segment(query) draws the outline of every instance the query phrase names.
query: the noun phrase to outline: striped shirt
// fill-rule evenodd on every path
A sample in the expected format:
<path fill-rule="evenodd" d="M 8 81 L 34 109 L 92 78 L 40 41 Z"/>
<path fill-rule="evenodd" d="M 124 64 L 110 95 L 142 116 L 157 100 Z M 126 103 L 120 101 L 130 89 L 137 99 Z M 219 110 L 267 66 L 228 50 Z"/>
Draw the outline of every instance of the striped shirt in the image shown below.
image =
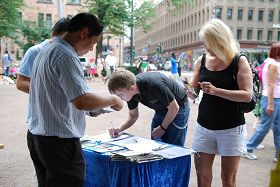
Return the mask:
<path fill-rule="evenodd" d="M 59 38 L 55 38 L 54 42 L 50 45 L 43 48 L 41 52 L 37 56 L 34 63 L 32 72 L 30 93 L 29 100 L 30 112 L 31 118 L 28 119 L 28 128 L 31 133 L 36 135 L 53 136 L 64 138 L 82 137 L 84 135 L 85 127 L 85 115 L 84 111 L 79 110 L 72 104 L 72 100 L 79 96 L 91 92 L 85 81 L 81 64 L 78 56 L 72 46 L 65 41 Z"/>
<path fill-rule="evenodd" d="M 47 38 L 46 40 L 36 45 L 29 48 L 26 52 L 22 60 L 20 67 L 18 71 L 18 74 L 23 76 L 31 78 L 32 74 L 32 70 L 35 59 L 39 52 L 45 47 L 51 44 L 50 43 L 50 42 Z M 30 108 L 31 107 L 27 106 L 27 122 L 30 117 Z"/>

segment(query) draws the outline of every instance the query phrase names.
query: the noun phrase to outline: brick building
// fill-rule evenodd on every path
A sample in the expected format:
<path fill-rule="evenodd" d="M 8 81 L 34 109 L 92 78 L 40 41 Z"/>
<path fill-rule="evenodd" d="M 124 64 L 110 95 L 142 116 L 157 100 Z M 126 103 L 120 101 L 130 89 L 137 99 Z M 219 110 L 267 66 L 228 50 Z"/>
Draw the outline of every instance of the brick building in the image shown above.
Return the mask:
<path fill-rule="evenodd" d="M 157 17 L 151 31 L 146 34 L 139 30 L 135 34 L 135 48 L 138 53 L 144 53 L 156 56 L 156 48 L 159 44 L 163 51 L 160 55 L 163 57 L 170 57 L 170 52 L 174 52 L 178 54 L 182 53 L 186 54 L 186 61 L 193 63 L 204 51 L 203 45 L 199 39 L 199 30 L 207 21 L 213 18 L 218 18 L 224 21 L 232 30 L 234 35 L 241 45 L 241 50 L 248 53 L 249 58 L 253 60 L 256 54 L 264 56 L 267 52 L 271 43 L 276 41 L 280 41 L 280 9 L 280 0 L 193 0 L 193 3 L 186 4 L 177 9 L 168 7 L 166 0 L 159 2 L 156 8 L 156 13 Z"/>

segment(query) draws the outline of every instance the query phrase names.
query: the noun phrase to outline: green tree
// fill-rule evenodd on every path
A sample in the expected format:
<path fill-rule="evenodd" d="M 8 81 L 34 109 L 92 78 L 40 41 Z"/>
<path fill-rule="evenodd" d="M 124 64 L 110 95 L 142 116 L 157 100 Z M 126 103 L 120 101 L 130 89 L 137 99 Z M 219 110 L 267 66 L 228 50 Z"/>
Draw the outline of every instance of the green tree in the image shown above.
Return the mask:
<path fill-rule="evenodd" d="M 17 25 L 18 14 L 20 10 L 20 9 L 23 5 L 23 0 L 1 0 L 0 3 L 0 43 L 2 37 L 11 37 L 16 31 L 18 24 Z M 0 47 L 0 55 L 1 53 L 1 45 Z"/>
<path fill-rule="evenodd" d="M 119 36 L 125 36 L 125 25 L 135 24 L 140 27 L 141 26 L 144 30 L 150 27 L 145 24 L 141 24 L 145 21 L 142 20 L 148 21 L 147 20 L 152 17 L 152 12 L 153 8 L 151 2 L 146 2 L 145 5 L 134 10 L 133 14 L 138 16 L 132 16 L 131 8 L 133 0 L 89 0 L 88 2 L 89 8 L 89 12 L 95 14 L 100 19 L 102 23 L 106 28 L 106 32 Z M 102 46 L 103 38 L 101 38 L 96 47 L 97 54 L 102 51 Z M 132 19 L 137 17 L 139 20 Z"/>
<path fill-rule="evenodd" d="M 34 26 L 33 24 L 26 22 L 25 21 L 23 25 L 22 23 L 19 27 L 19 36 L 15 36 L 14 39 L 17 44 L 23 49 L 23 50 L 25 54 L 26 50 L 32 46 L 41 42 L 45 39 L 51 37 L 51 29 L 44 26 L 44 24 L 39 26 Z"/>
<path fill-rule="evenodd" d="M 106 28 L 109 33 L 119 36 L 125 36 L 125 26 L 131 27 L 131 33 L 133 28 L 141 29 L 145 32 L 150 31 L 153 21 L 155 17 L 155 5 L 151 3 L 151 2 L 147 0 L 143 0 L 141 4 L 139 5 L 139 0 L 88 0 L 88 4 L 89 12 L 94 14 L 98 16 L 102 23 Z M 180 6 L 184 3 L 192 2 L 192 0 L 166 0 L 166 2 L 170 7 L 174 6 L 175 8 Z M 96 47 L 97 54 L 102 51 L 102 44 L 103 38 L 101 38 Z M 133 43 L 133 38 L 131 38 L 131 44 Z M 134 48 L 131 45 L 131 50 Z M 134 4 L 138 3 L 137 5 Z"/>

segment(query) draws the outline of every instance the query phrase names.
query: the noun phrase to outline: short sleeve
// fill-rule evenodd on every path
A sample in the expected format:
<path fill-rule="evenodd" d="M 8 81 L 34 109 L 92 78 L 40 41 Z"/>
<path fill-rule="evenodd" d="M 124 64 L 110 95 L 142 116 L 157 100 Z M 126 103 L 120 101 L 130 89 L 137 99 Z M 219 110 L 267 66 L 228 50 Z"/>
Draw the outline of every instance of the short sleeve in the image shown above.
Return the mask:
<path fill-rule="evenodd" d="M 134 95 L 131 100 L 127 102 L 127 103 L 129 110 L 133 110 L 133 109 L 137 108 L 139 103 L 140 97 L 139 95 Z"/>
<path fill-rule="evenodd" d="M 31 78 L 32 74 L 32 70 L 35 59 L 38 53 L 35 51 L 31 49 L 29 49 L 25 54 L 20 66 L 19 70 L 18 71 L 19 74 L 27 77 Z"/>
<path fill-rule="evenodd" d="M 57 69 L 59 77 L 59 79 L 58 79 L 62 89 L 63 89 L 64 93 L 70 102 L 71 101 L 81 95 L 88 93 L 90 93 L 90 89 L 87 85 L 86 81 L 84 77 L 82 67 L 77 58 L 65 58 L 64 59 L 58 67 Z"/>

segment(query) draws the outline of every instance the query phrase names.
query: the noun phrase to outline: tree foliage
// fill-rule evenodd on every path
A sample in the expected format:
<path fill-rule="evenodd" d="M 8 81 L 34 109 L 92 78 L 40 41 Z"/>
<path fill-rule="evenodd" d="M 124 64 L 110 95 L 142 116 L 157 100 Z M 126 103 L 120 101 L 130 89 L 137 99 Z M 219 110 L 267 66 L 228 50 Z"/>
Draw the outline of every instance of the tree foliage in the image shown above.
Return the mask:
<path fill-rule="evenodd" d="M 89 10 L 89 12 L 94 14 L 98 16 L 102 23 L 106 28 L 109 33 L 119 36 L 125 36 L 125 26 L 132 28 L 136 28 L 141 29 L 145 32 L 148 32 L 151 28 L 153 21 L 156 17 L 155 12 L 155 5 L 150 2 L 152 1 L 145 0 L 141 1 L 141 4 L 139 5 L 140 0 L 88 0 L 87 3 Z M 166 2 L 170 7 L 174 6 L 175 8 L 180 6 L 185 3 L 192 2 L 192 0 L 166 0 Z M 102 49 L 102 42 L 103 38 L 97 43 L 97 53 L 100 53 Z"/>
<path fill-rule="evenodd" d="M 32 24 L 24 23 L 19 26 L 19 32 L 21 37 L 17 37 L 17 35 L 14 37 L 13 37 L 16 43 L 22 48 L 25 53 L 26 51 L 26 50 L 32 46 L 41 42 L 45 39 L 51 37 L 51 29 L 47 28 L 43 26 L 32 26 Z"/>
<path fill-rule="evenodd" d="M 94 14 L 98 16 L 102 23 L 106 28 L 107 32 L 119 36 L 125 36 L 125 26 L 129 26 L 129 27 L 133 26 L 139 28 L 139 27 L 146 31 L 150 29 L 150 25 L 146 22 L 153 17 L 153 9 L 154 9 L 153 5 L 149 2 L 142 3 L 142 5 L 138 7 L 133 7 L 133 0 L 88 0 L 89 12 Z M 97 43 L 97 53 L 100 53 L 102 49 L 102 42 L 103 38 Z"/>
<path fill-rule="evenodd" d="M 0 3 L 0 38 L 4 36 L 8 37 L 12 36 L 15 31 L 16 33 L 17 26 L 18 26 L 17 22 L 18 18 L 18 14 L 20 10 L 20 9 L 23 5 L 23 0 L 1 0 Z"/>

